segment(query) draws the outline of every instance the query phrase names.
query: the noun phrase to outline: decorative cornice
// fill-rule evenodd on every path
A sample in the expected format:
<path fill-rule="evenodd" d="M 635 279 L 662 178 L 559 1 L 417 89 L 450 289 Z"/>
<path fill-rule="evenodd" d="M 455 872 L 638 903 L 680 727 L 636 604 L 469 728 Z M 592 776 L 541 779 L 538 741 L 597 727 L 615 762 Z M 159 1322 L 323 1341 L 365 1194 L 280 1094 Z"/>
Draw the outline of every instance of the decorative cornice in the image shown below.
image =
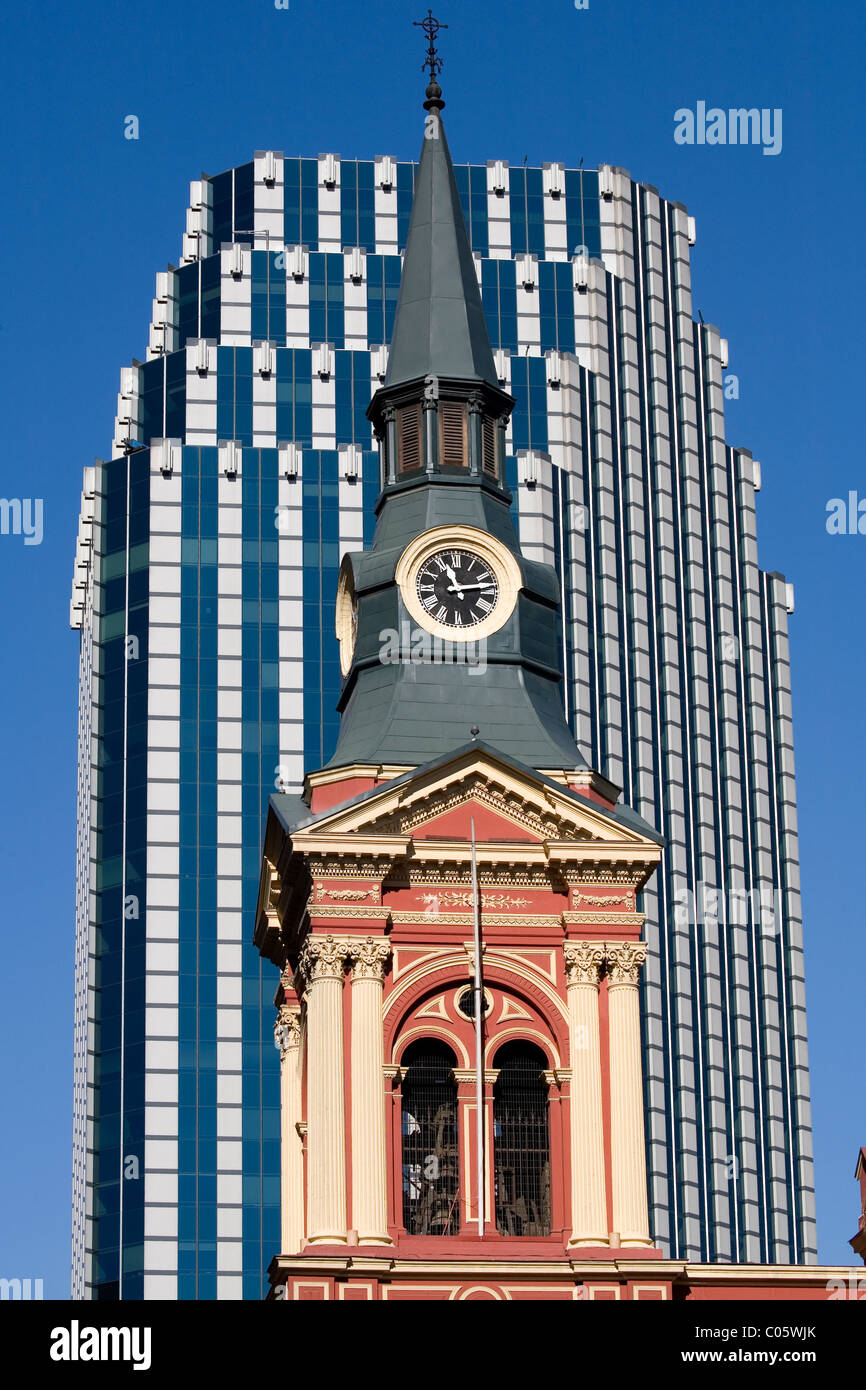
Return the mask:
<path fill-rule="evenodd" d="M 442 884 L 449 888 L 471 892 L 470 850 L 465 842 L 441 843 L 420 840 L 414 843 L 412 860 L 396 865 L 391 880 L 385 883 L 386 888 L 397 886 L 426 885 L 433 889 Z M 565 893 L 565 884 L 558 885 L 551 875 L 550 867 L 542 856 L 538 855 L 535 862 L 529 862 L 522 856 L 519 865 L 514 862 L 514 849 L 512 845 L 510 861 L 506 859 L 504 850 L 491 864 L 479 856 L 478 877 L 482 890 L 534 889 Z"/>
<path fill-rule="evenodd" d="M 560 1087 L 565 1083 L 571 1080 L 571 1068 L 564 1068 L 558 1067 L 545 1070 L 541 1073 L 548 1086 L 553 1086 Z"/>
<path fill-rule="evenodd" d="M 605 948 L 603 943 L 587 942 L 569 942 L 563 946 L 567 986 L 590 985 L 598 989 L 601 970 L 605 960 Z"/>
<path fill-rule="evenodd" d="M 317 904 L 311 904 L 308 909 L 310 920 L 318 922 L 330 920 L 336 918 L 359 918 L 367 920 L 380 920 L 386 923 L 391 914 L 389 908 L 372 904 L 368 906 L 352 906 Z"/>
<path fill-rule="evenodd" d="M 324 936 L 309 936 L 301 949 L 296 975 L 306 986 L 327 979 L 343 980 L 346 962 L 352 952 L 352 943 L 345 939 L 337 939 L 330 935 Z"/>
<path fill-rule="evenodd" d="M 604 945 L 605 966 L 610 985 L 615 986 L 619 985 L 638 986 L 639 972 L 647 958 L 647 944 L 638 942 L 609 942 Z"/>
<path fill-rule="evenodd" d="M 381 983 L 384 979 L 385 967 L 391 952 L 390 942 L 384 938 L 376 938 L 369 936 L 361 940 L 353 941 L 350 945 L 352 964 L 351 977 L 353 981 L 362 980 L 374 980 Z"/>
<path fill-rule="evenodd" d="M 566 927 L 571 926 L 587 926 L 596 925 L 605 927 L 614 926 L 632 926 L 639 930 L 644 926 L 646 919 L 645 914 L 636 912 L 621 912 L 601 914 L 597 912 L 562 912 L 561 917 L 562 924 Z"/>

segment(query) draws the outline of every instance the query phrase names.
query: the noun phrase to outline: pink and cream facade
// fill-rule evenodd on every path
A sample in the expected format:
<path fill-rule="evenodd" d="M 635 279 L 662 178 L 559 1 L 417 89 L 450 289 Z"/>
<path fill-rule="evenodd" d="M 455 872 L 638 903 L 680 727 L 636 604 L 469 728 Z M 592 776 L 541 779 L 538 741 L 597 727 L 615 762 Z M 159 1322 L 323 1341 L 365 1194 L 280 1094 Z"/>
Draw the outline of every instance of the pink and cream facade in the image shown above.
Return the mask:
<path fill-rule="evenodd" d="M 286 1297 L 464 1297 L 478 1284 L 505 1296 L 572 1296 L 582 1282 L 574 1270 L 589 1259 L 657 1260 L 648 1224 L 638 979 L 647 954 L 635 897 L 658 862 L 660 845 L 614 819 L 609 785 L 594 774 L 573 788 L 519 769 L 480 747 L 408 776 L 390 776 L 390 769 L 354 769 L 339 781 L 312 777 L 310 824 L 287 834 L 274 797 L 268 829 L 256 942 L 281 969 L 276 1036 L 282 1059 L 282 1250 L 271 1271 L 274 1286 L 286 1285 Z M 497 1110 L 498 1060 L 523 1045 L 539 1059 L 538 1082 L 545 1090 L 541 1172 L 527 1182 L 536 1194 L 535 1210 L 514 1236 L 497 1147 L 504 1132 Z M 405 1094 L 413 1064 L 428 1043 L 450 1064 L 440 1086 L 439 1126 L 453 1129 L 453 1142 L 434 1139 L 413 1175 L 413 1100 Z M 483 946 L 483 1183 L 479 1183 L 474 1018 L 465 1004 L 475 973 L 469 817 L 475 821 Z M 441 1193 L 454 1209 L 420 1235 L 411 1210 L 413 1194 L 435 1208 L 437 1193 L 420 1191 L 447 1164 L 453 1170 Z M 350 1249 L 364 1266 L 364 1278 L 341 1278 L 335 1295 L 333 1265 L 346 1266 Z M 479 1187 L 484 1193 L 483 1235 L 478 1226 Z M 648 1279 L 659 1298 L 665 1281 Z"/>
<path fill-rule="evenodd" d="M 275 1031 L 282 1076 L 282 1240 L 269 1271 L 273 1297 L 297 1300 L 828 1298 L 828 1282 L 850 1271 L 798 1266 L 697 1265 L 665 1259 L 653 1242 L 647 1203 L 639 980 L 647 954 L 636 896 L 658 863 L 660 844 L 617 817 L 609 783 L 591 771 L 572 786 L 513 765 L 490 749 L 471 746 L 424 769 L 355 768 L 309 778 L 307 822 L 288 831 L 279 795 L 271 801 L 256 932 L 258 948 L 280 968 Z M 483 1181 L 479 1183 L 475 1023 L 465 1004 L 475 975 L 470 820 L 474 820 L 483 946 Z M 539 1061 L 534 1087 L 501 1092 L 509 1067 L 520 1052 Z M 435 1101 L 426 1105 L 415 1073 L 436 1058 Z"/>

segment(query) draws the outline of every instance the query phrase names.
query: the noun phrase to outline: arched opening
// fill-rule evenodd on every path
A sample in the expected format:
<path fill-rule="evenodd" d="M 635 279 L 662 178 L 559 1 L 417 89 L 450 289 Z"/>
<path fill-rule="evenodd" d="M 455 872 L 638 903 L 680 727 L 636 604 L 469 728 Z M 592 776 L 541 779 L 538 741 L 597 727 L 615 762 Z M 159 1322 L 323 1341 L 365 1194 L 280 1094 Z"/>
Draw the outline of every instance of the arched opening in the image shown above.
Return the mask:
<path fill-rule="evenodd" d="M 433 1039 L 421 1039 L 411 1044 L 401 1059 L 401 1065 L 406 1068 L 402 1086 L 402 1162 L 403 1224 L 408 1234 L 430 1236 L 456 1235 L 459 1227 L 459 1164 L 457 1114 L 457 1092 L 452 1070 L 457 1063 L 454 1054 L 446 1044 Z"/>
<path fill-rule="evenodd" d="M 499 1072 L 494 1088 L 493 1110 L 494 1126 L 494 1190 L 497 1231 L 506 1236 L 547 1236 L 551 1228 L 551 1191 L 548 1088 L 542 1073 L 549 1066 L 544 1053 L 532 1043 L 516 1040 L 503 1045 L 495 1055 L 494 1066 Z"/>

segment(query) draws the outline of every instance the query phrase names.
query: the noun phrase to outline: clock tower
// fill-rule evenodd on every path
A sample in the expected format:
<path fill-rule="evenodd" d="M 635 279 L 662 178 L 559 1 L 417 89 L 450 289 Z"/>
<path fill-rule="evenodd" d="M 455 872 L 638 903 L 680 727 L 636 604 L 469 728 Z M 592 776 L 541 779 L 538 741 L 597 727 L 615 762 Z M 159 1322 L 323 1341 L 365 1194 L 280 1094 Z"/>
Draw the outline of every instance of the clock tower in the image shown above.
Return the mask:
<path fill-rule="evenodd" d="M 344 557 L 338 586 L 337 621 L 344 685 L 339 706 L 343 719 L 331 769 L 369 762 L 408 767 L 455 749 L 478 727 L 481 738 L 536 768 L 551 771 L 585 766 L 566 723 L 562 709 L 557 635 L 558 585 L 554 571 L 521 556 L 504 478 L 506 425 L 515 401 L 499 387 L 441 113 L 444 103 L 437 83 L 431 82 L 424 105 L 427 113 L 387 375 L 367 410 L 380 446 L 383 477 L 371 550 Z"/>
<path fill-rule="evenodd" d="M 292 1299 L 554 1299 L 669 1296 L 671 1282 L 648 1226 L 638 975 L 646 957 L 638 895 L 660 859 L 661 840 L 578 751 L 562 711 L 558 646 L 558 583 L 554 570 L 521 554 L 504 477 L 505 431 L 514 401 L 499 387 L 442 117 L 443 101 L 434 66 L 426 93 L 424 134 L 387 375 L 367 411 L 381 449 L 381 488 L 372 547 L 343 557 L 336 616 L 343 677 L 340 736 L 331 762 L 307 775 L 303 797 L 271 797 L 255 935 L 256 946 L 280 968 L 275 1039 L 281 1052 L 282 1239 L 269 1271 L 274 1296 Z"/>

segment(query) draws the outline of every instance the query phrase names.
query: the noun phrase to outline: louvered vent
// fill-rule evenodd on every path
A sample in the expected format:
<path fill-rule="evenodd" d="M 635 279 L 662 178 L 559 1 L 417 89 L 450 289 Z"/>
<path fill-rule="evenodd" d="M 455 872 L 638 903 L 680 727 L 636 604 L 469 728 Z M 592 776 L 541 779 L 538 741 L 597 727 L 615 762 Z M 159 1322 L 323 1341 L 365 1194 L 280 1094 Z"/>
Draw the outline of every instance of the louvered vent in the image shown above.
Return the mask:
<path fill-rule="evenodd" d="M 494 478 L 498 476 L 496 457 L 496 423 L 488 417 L 483 417 L 482 424 L 482 467 L 484 473 Z"/>
<path fill-rule="evenodd" d="M 421 467 L 421 439 L 422 411 L 420 403 L 402 408 L 398 413 L 398 469 L 401 474 Z"/>
<path fill-rule="evenodd" d="M 466 406 L 458 402 L 439 401 L 440 454 L 440 467 L 467 468 L 468 458 L 466 424 L 467 418 Z"/>

